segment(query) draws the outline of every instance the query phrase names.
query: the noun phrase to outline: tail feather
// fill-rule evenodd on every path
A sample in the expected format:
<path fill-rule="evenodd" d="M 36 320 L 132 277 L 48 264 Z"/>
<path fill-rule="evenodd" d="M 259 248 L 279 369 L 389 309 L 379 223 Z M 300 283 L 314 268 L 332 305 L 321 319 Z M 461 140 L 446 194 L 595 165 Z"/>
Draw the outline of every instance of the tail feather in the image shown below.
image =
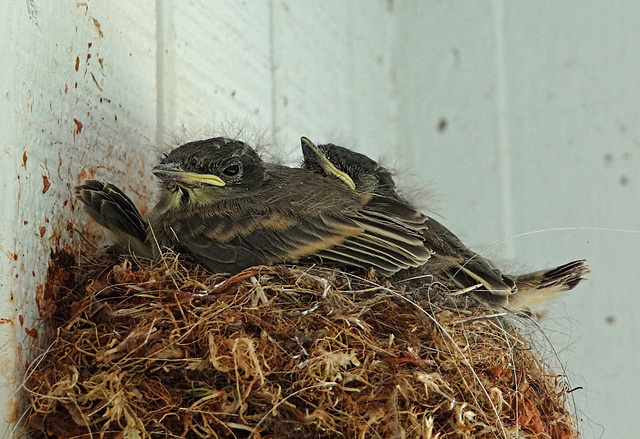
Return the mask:
<path fill-rule="evenodd" d="M 556 287 L 561 288 L 565 291 L 572 289 L 581 281 L 584 279 L 583 276 L 589 273 L 590 271 L 589 267 L 585 265 L 586 260 L 576 260 L 553 269 L 543 272 L 541 281 L 537 287 L 539 289 Z"/>
<path fill-rule="evenodd" d="M 585 264 L 586 260 L 577 260 L 552 269 L 535 272 L 513 277 L 517 287 L 517 291 L 509 297 L 508 307 L 514 310 L 522 311 L 530 309 L 541 303 L 552 299 L 562 292 L 570 290 L 576 287 L 590 271 L 589 267 Z"/>

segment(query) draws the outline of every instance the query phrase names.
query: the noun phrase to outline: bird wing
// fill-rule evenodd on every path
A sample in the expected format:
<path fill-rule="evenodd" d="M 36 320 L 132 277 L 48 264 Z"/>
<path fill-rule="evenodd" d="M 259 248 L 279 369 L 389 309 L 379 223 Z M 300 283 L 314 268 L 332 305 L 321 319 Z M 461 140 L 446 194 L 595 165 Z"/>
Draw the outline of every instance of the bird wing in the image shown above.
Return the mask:
<path fill-rule="evenodd" d="M 179 244 L 195 256 L 210 270 L 216 272 L 235 272 L 254 265 L 277 263 L 315 257 L 362 268 L 375 268 L 386 276 L 404 268 L 422 265 L 431 256 L 431 251 L 425 247 L 420 231 L 426 218 L 402 203 L 367 194 L 362 196 L 364 207 L 347 212 L 340 211 L 330 212 L 323 208 L 307 209 L 302 213 L 295 209 L 255 213 L 245 213 L 243 217 L 233 216 L 234 209 L 229 209 L 230 215 L 218 215 L 226 209 L 217 209 L 217 213 L 207 214 L 201 211 L 181 219 L 179 228 L 172 230 Z M 398 213 L 391 210 L 382 214 L 380 203 L 398 204 Z"/>
<path fill-rule="evenodd" d="M 147 223 L 131 200 L 118 188 L 112 184 L 94 180 L 88 180 L 74 189 L 77 197 L 85 206 L 86 212 L 99 224 L 111 231 L 117 239 L 116 247 L 120 247 L 120 251 L 130 252 L 146 258 L 152 258 L 152 252 L 149 246 L 145 243 L 146 237 Z"/>
<path fill-rule="evenodd" d="M 430 271 L 442 282 L 452 287 L 463 289 L 476 286 L 476 291 L 487 291 L 494 295 L 507 297 L 513 293 L 515 283 L 509 278 L 504 276 L 490 261 L 468 248 L 449 230 L 433 218 L 429 218 L 425 235 L 425 245 L 433 249 L 435 253 L 434 257 L 424 266 L 425 270 Z"/>
<path fill-rule="evenodd" d="M 234 273 L 250 266 L 293 261 L 312 255 L 328 247 L 341 243 L 350 236 L 358 235 L 363 230 L 352 221 L 320 214 L 298 217 L 277 212 L 261 215 L 247 215 L 241 218 L 231 216 L 203 215 L 196 214 L 182 220 L 179 228 L 173 228 L 174 235 L 179 245 L 195 256 L 205 267 L 214 272 Z"/>
<path fill-rule="evenodd" d="M 117 234 L 125 234 L 144 242 L 146 235 L 146 223 L 136 207 L 130 199 L 118 188 L 112 184 L 94 180 L 88 180 L 75 188 L 75 193 L 84 204 L 87 212 L 95 221 L 104 227 Z"/>
<path fill-rule="evenodd" d="M 362 229 L 360 234 L 350 237 L 339 245 L 323 250 L 318 256 L 336 261 L 365 268 L 374 267 L 383 275 L 390 275 L 400 270 L 423 265 L 433 253 L 425 244 L 423 236 L 428 218 L 420 212 L 400 200 L 372 194 L 361 195 L 369 200 L 351 219 Z"/>

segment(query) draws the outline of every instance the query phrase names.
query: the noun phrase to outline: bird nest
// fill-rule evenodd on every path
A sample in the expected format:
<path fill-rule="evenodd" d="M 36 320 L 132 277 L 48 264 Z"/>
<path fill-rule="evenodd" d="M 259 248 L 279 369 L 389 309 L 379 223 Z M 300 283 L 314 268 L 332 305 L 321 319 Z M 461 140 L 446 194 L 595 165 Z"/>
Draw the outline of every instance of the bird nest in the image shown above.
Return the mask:
<path fill-rule="evenodd" d="M 232 277 L 212 276 L 200 268 L 184 266 L 175 256 L 167 255 L 151 267 L 103 257 L 71 267 L 57 267 L 56 282 L 40 303 L 45 322 L 52 330 L 52 342 L 30 367 L 25 384 L 29 407 L 27 427 L 32 437 L 150 438 L 154 437 L 225 438 L 577 438 L 574 421 L 566 409 L 567 387 L 563 378 L 553 374 L 530 349 L 528 342 L 506 321 L 466 301 L 451 302 L 434 283 L 414 292 L 372 275 L 365 278 L 327 267 L 279 266 L 250 268 Z"/>

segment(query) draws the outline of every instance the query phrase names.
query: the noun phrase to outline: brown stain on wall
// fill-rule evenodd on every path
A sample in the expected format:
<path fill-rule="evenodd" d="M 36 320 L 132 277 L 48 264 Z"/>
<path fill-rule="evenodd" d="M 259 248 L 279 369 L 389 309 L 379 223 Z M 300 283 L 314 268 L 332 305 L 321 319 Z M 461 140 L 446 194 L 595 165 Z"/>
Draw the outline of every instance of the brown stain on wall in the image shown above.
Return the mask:
<path fill-rule="evenodd" d="M 94 83 L 98 89 L 102 92 L 103 92 L 103 89 L 101 85 L 100 85 L 95 77 L 95 76 L 91 71 L 90 74 Z"/>
<path fill-rule="evenodd" d="M 94 18 L 92 18 L 94 26 L 96 29 L 98 33 L 99 38 L 103 38 L 104 36 L 104 35 L 101 29 L 101 26 L 98 20 Z"/>
<path fill-rule="evenodd" d="M 51 185 L 47 176 L 43 175 L 42 174 L 43 184 L 43 188 L 42 192 L 43 194 L 47 192 L 50 189 Z"/>
<path fill-rule="evenodd" d="M 74 118 L 73 119 L 75 126 L 73 133 L 73 138 L 75 142 L 76 135 L 80 134 L 82 132 L 83 126 L 82 122 Z"/>
<path fill-rule="evenodd" d="M 25 326 L 24 330 L 27 335 L 31 337 L 35 340 L 37 340 L 39 337 L 37 329 L 34 328 L 30 329 L 26 327 Z"/>

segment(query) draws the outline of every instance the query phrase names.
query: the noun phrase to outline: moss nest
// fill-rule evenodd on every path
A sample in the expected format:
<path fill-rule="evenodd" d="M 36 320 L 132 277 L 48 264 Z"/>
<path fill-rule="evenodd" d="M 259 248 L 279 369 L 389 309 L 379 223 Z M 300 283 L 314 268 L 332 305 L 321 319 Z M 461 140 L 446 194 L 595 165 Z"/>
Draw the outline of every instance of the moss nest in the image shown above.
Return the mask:
<path fill-rule="evenodd" d="M 251 268 L 231 277 L 212 276 L 196 266 L 183 265 L 173 254 L 150 266 L 102 255 L 64 269 L 41 312 L 50 331 L 51 343 L 30 366 L 25 384 L 28 399 L 27 428 L 31 437 L 82 438 L 144 438 L 167 437 L 204 438 L 577 438 L 575 423 L 566 408 L 567 386 L 563 378 L 552 373 L 508 320 L 481 308 L 465 297 L 447 295 L 438 284 L 413 287 L 320 266 L 280 266 Z"/>

